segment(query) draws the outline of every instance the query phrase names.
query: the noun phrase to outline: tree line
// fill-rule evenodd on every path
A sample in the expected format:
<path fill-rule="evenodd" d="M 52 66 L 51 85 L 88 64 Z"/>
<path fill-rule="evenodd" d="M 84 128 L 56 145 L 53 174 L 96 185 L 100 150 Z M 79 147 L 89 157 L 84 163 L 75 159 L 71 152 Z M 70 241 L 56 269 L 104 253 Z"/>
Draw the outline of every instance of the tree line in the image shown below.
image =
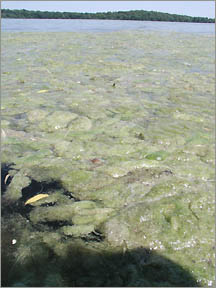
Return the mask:
<path fill-rule="evenodd" d="M 182 22 L 205 23 L 214 23 L 216 19 L 204 17 L 195 17 L 183 15 L 172 14 L 160 12 L 139 10 L 126 11 L 110 12 L 85 13 L 73 12 L 60 12 L 38 11 L 32 11 L 23 9 L 21 10 L 1 9 L 1 18 L 10 18 L 33 19 L 93 19 L 116 20 L 128 20 L 151 21 L 159 21 L 178 22 Z"/>

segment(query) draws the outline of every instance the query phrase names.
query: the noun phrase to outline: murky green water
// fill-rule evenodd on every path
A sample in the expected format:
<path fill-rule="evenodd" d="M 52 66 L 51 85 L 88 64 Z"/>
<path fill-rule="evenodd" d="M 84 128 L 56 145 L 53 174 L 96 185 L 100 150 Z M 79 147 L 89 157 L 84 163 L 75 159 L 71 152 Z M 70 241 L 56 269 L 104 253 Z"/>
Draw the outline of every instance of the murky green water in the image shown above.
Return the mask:
<path fill-rule="evenodd" d="M 214 79 L 214 37 L 175 33 L 139 32 L 132 31 L 101 34 L 80 33 L 2 33 L 2 165 L 3 169 L 2 226 L 2 237 L 4 272 L 3 286 L 196 286 L 214 286 Z M 25 206 L 26 201 L 38 194 L 48 194 L 42 199 Z"/>

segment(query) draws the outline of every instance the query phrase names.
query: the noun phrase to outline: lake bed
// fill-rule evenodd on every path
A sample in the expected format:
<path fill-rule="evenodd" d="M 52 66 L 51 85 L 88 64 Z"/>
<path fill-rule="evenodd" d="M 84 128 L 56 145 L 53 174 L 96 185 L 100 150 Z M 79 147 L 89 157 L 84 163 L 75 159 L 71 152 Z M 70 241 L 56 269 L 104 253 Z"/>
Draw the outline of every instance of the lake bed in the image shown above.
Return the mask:
<path fill-rule="evenodd" d="M 213 286 L 214 276 L 214 136 L 214 36 L 152 31 L 123 31 L 108 33 L 80 33 L 76 32 L 46 33 L 2 33 L 2 162 L 6 179 L 4 185 L 2 228 L 9 240 L 18 239 L 13 251 L 9 249 L 5 240 L 5 260 L 10 255 L 16 272 L 5 282 L 16 287 L 20 282 L 25 286 L 84 286 L 90 283 L 94 286 L 197 286 Z M 122 274 L 113 274 L 111 253 L 133 257 L 133 264 L 125 257 L 118 264 Z M 169 277 L 164 280 L 162 272 L 155 278 L 144 272 L 147 266 L 161 272 L 165 259 L 170 259 L 167 263 Z M 83 274 L 69 273 L 76 268 L 76 263 L 71 263 L 70 250 L 75 258 L 84 257 L 79 266 Z M 50 196 L 25 206 L 26 201 L 41 192 Z M 96 261 L 102 261 L 104 269 L 97 271 Z M 185 271 L 185 278 L 178 275 L 179 267 Z M 46 267 L 48 262 L 51 268 L 42 273 L 41 267 Z M 139 258 L 137 251 L 142 248 L 143 259 Z M 107 269 L 113 275 L 107 276 Z M 13 228 L 8 234 L 8 226 Z M 158 269 L 154 265 L 156 260 Z"/>

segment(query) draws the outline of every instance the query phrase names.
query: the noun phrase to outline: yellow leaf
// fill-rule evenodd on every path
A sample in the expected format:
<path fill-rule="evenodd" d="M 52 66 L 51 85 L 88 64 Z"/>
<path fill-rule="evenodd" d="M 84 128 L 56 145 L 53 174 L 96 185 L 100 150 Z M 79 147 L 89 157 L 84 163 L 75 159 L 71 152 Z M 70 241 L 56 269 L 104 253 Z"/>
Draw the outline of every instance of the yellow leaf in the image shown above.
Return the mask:
<path fill-rule="evenodd" d="M 25 202 L 25 205 L 35 202 L 41 199 L 49 196 L 49 194 L 39 194 L 29 199 Z"/>
<path fill-rule="evenodd" d="M 44 90 L 40 90 L 36 93 L 44 93 L 50 91 L 46 89 Z"/>
<path fill-rule="evenodd" d="M 10 176 L 8 173 L 5 178 L 4 183 L 6 184 L 8 179 Z M 2 130 L 3 130 L 3 129 L 2 128 Z"/>

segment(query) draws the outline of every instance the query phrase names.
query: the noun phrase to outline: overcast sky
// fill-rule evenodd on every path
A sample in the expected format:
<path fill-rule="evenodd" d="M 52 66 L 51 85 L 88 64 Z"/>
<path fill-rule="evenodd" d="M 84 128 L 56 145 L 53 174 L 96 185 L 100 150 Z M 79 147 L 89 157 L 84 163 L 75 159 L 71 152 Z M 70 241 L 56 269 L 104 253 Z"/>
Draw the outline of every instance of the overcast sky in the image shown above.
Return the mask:
<path fill-rule="evenodd" d="M 1 1 L 1 8 L 6 9 L 22 9 L 33 10 L 50 11 L 73 12 L 95 12 L 118 11 L 139 10 L 143 10 L 164 12 L 174 14 L 193 16 L 199 16 L 204 17 L 215 18 L 215 5 L 214 1 L 207 1 L 203 0 L 201 1 Z"/>

